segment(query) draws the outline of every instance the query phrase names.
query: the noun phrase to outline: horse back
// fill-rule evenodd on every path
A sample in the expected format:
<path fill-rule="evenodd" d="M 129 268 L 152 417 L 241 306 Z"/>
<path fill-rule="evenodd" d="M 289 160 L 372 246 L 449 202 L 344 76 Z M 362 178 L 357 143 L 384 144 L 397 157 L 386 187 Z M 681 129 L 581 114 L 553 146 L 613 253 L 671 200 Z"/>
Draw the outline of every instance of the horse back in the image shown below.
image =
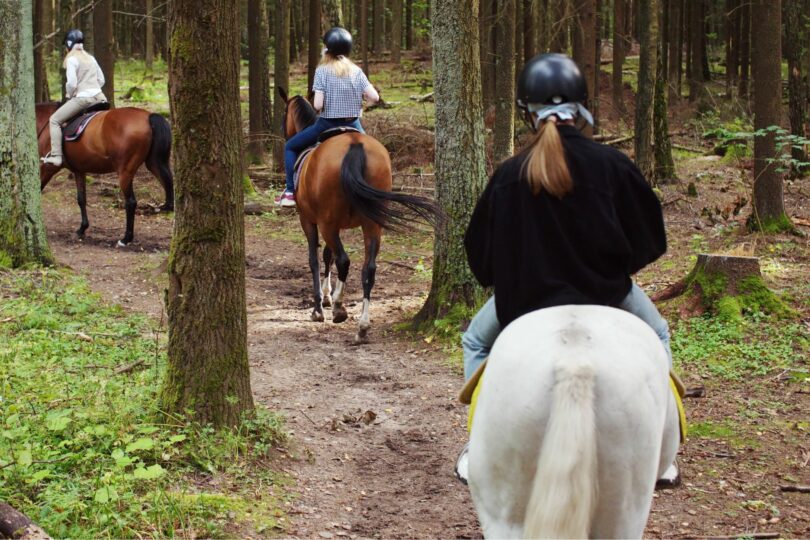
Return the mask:
<path fill-rule="evenodd" d="M 65 153 L 72 168 L 85 172 L 102 173 L 119 172 L 123 169 L 136 169 L 147 157 L 151 143 L 152 131 L 149 122 L 149 112 L 138 108 L 126 107 L 99 112 L 87 126 L 80 140 L 65 143 Z"/>

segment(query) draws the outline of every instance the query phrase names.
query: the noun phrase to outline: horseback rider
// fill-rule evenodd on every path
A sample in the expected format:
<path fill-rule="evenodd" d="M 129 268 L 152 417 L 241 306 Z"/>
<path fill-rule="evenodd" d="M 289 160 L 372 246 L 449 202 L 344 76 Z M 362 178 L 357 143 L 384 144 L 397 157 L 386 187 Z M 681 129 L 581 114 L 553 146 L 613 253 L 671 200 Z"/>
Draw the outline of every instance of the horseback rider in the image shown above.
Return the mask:
<path fill-rule="evenodd" d="M 630 277 L 666 252 L 666 235 L 660 202 L 636 165 L 622 152 L 584 137 L 577 125 L 594 124 L 587 107 L 587 84 L 576 63 L 563 54 L 541 54 L 530 60 L 524 67 L 518 82 L 517 103 L 535 136 L 529 147 L 499 165 L 477 204 L 464 238 L 470 268 L 483 287 L 494 287 L 494 294 L 473 318 L 462 339 L 465 379 L 470 379 L 485 360 L 501 329 L 522 315 L 542 308 L 570 304 L 594 304 L 617 307 L 636 315 L 654 329 L 663 344 L 671 364 L 669 326 L 647 296 Z M 466 446 L 455 468 L 460 479 L 466 479 Z"/>
<path fill-rule="evenodd" d="M 50 118 L 51 151 L 40 160 L 46 164 L 61 166 L 63 162 L 62 133 L 62 125 L 93 105 L 108 101 L 102 91 L 105 81 L 102 71 L 95 58 L 86 52 L 83 47 L 84 38 L 82 32 L 77 29 L 72 29 L 67 34 L 64 41 L 67 52 L 64 62 L 67 77 L 66 88 L 67 100 Z"/>
<path fill-rule="evenodd" d="M 320 64 L 315 72 L 313 87 L 314 94 L 313 105 L 319 116 L 316 122 L 290 138 L 285 144 L 285 160 L 286 188 L 276 200 L 276 204 L 291 207 L 296 205 L 294 191 L 294 167 L 300 152 L 316 143 L 320 134 L 329 129 L 340 127 L 352 127 L 364 133 L 359 120 L 362 113 L 363 98 L 372 104 L 379 101 L 379 95 L 362 70 L 348 58 L 352 48 L 352 36 L 345 28 L 335 27 L 324 34 L 323 41 L 325 47 Z"/>

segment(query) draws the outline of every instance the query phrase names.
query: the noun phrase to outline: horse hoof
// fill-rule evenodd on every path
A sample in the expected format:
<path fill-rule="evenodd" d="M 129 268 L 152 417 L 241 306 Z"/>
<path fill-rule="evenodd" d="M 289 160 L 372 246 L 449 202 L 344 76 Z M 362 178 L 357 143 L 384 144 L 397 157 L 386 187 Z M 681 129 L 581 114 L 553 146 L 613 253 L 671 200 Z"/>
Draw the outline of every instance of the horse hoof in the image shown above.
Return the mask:
<path fill-rule="evenodd" d="M 328 295 L 324 297 L 322 303 L 323 307 L 331 307 L 332 305 L 332 300 L 331 296 Z"/>
<path fill-rule="evenodd" d="M 317 311 L 313 311 L 311 315 L 311 320 L 314 322 L 323 322 L 324 320 L 324 314 L 321 312 Z"/>
<path fill-rule="evenodd" d="M 120 248 L 127 247 L 128 243 L 126 243 L 122 240 L 119 240 L 116 245 L 117 248 Z"/>
<path fill-rule="evenodd" d="M 174 205 L 167 205 L 165 204 L 160 207 L 160 211 L 163 212 L 173 212 L 174 210 Z"/>
<path fill-rule="evenodd" d="M 354 338 L 354 343 L 359 345 L 360 344 L 364 344 L 369 342 L 368 337 L 367 330 L 363 330 L 361 329 L 356 335 Z"/>
<path fill-rule="evenodd" d="M 333 310 L 333 323 L 342 323 L 348 319 L 348 314 L 346 310 L 341 305 L 340 307 L 336 306 Z"/>

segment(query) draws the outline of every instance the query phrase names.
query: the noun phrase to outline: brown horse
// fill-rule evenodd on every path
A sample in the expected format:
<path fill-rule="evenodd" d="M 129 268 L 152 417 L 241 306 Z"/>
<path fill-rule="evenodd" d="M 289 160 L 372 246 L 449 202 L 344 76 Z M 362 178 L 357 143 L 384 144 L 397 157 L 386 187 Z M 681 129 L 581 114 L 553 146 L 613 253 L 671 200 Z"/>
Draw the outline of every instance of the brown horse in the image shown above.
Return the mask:
<path fill-rule="evenodd" d="M 145 163 L 148 170 L 160 181 L 165 193 L 165 202 L 161 210 L 172 211 L 174 207 L 173 178 L 169 165 L 171 146 L 171 128 L 163 116 L 136 108 L 119 108 L 101 112 L 93 118 L 78 141 L 65 142 L 63 166 L 59 167 L 43 163 L 40 168 L 41 190 L 61 168 L 68 168 L 74 175 L 77 188 L 77 199 L 81 212 L 81 225 L 76 234 L 82 238 L 89 225 L 86 209 L 86 173 L 117 173 L 121 191 L 125 200 L 126 220 L 126 230 L 123 239 L 118 242 L 118 246 L 125 246 L 134 239 L 134 217 L 137 204 L 133 187 L 133 179 L 138 168 Z M 50 149 L 49 118 L 61 104 L 54 102 L 37 104 L 36 109 L 39 155 L 44 156 Z"/>
<path fill-rule="evenodd" d="M 300 221 L 308 242 L 310 267 L 312 274 L 314 293 L 314 307 L 311 318 L 319 322 L 324 320 L 323 307 L 332 305 L 333 322 L 338 323 L 345 321 L 348 315 L 343 305 L 343 296 L 350 262 L 340 238 L 340 230 L 361 227 L 364 238 L 365 258 L 361 275 L 363 290 L 363 305 L 356 342 L 365 342 L 370 326 L 369 311 L 371 291 L 375 281 L 376 259 L 380 249 L 382 229 L 407 229 L 419 218 L 433 224 L 440 213 L 435 203 L 423 198 L 392 192 L 392 173 L 390 157 L 384 146 L 368 135 L 352 132 L 334 136 L 321 143 L 308 157 L 302 168 L 296 194 L 296 199 Z M 316 121 L 316 113 L 308 101 L 300 95 L 288 99 L 286 92 L 279 87 L 279 93 L 287 105 L 281 129 L 287 139 Z M 324 240 L 323 259 L 325 267 L 325 283 L 321 286 L 318 252 L 319 242 L 319 231 Z M 338 273 L 338 279 L 332 296 L 331 279 L 331 266 L 334 258 Z"/>

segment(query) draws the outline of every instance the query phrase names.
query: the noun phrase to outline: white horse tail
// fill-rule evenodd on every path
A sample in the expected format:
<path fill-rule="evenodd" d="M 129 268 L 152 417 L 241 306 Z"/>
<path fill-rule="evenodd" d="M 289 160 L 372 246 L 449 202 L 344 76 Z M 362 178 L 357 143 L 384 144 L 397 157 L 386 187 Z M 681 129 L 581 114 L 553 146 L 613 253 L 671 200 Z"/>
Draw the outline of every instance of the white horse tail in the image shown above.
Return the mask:
<path fill-rule="evenodd" d="M 594 403 L 595 399 L 595 375 L 593 367 L 574 358 L 559 360 L 554 370 L 555 381 L 553 386 L 551 411 L 539 455 L 537 467 L 524 523 L 524 538 L 588 538 L 591 521 L 594 512 L 597 492 L 597 451 Z"/>

